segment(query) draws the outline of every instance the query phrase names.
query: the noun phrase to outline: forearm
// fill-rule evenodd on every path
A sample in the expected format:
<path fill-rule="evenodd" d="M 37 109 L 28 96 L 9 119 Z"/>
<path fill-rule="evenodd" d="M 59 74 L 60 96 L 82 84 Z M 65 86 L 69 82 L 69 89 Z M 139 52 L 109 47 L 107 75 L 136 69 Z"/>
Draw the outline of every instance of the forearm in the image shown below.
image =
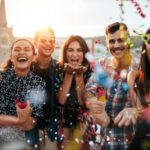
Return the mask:
<path fill-rule="evenodd" d="M 66 101 L 68 96 L 67 93 L 68 95 L 70 90 L 73 77 L 73 74 L 70 74 L 66 73 L 64 78 L 63 85 L 62 83 L 61 89 L 58 93 L 58 100 L 61 105 L 63 105 Z"/>
<path fill-rule="evenodd" d="M 78 100 L 80 105 L 83 105 L 84 103 L 82 98 L 82 94 L 85 86 L 84 83 L 84 81 L 83 74 L 79 75 L 75 75 L 76 84 L 76 88 Z"/>
<path fill-rule="evenodd" d="M 0 118 L 0 126 L 15 126 L 19 125 L 19 121 L 17 117 L 6 115 L 2 115 L 1 113 Z"/>

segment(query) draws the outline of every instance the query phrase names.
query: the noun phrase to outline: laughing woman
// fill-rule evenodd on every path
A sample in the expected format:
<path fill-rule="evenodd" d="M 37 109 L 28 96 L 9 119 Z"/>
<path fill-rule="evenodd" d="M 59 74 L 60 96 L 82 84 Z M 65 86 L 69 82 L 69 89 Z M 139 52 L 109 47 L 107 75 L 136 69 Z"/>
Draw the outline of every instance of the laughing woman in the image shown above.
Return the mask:
<path fill-rule="evenodd" d="M 3 71 L 1 72 L 2 80 L 0 84 L 0 122 L 1 120 L 0 127 L 0 148 L 5 147 L 4 149 L 25 149 L 25 134 L 23 130 L 31 130 L 34 126 L 36 121 L 36 117 L 42 116 L 41 104 L 42 106 L 43 104 L 43 100 L 45 92 L 45 81 L 40 77 L 36 75 L 30 71 L 32 60 L 34 56 L 35 50 L 32 43 L 29 40 L 25 39 L 18 39 L 12 43 L 11 50 L 10 58 L 7 61 L 3 63 L 2 68 Z M 11 148 L 7 147 L 10 144 L 15 142 L 15 147 L 16 148 L 12 147 Z M 20 143 L 24 143 L 23 147 L 22 148 L 18 147 Z M 27 100 L 27 106 L 23 109 L 22 107 L 26 102 Z M 15 100 L 18 100 L 17 106 L 16 108 Z M 30 105 L 29 103 L 30 100 Z"/>
<path fill-rule="evenodd" d="M 78 117 L 80 113 L 80 109 L 84 104 L 82 98 L 82 93 L 84 89 L 84 86 L 90 76 L 91 72 L 91 70 L 88 66 L 87 61 L 85 57 L 85 53 L 89 52 L 88 46 L 87 45 L 83 38 L 79 36 L 75 36 L 71 35 L 65 42 L 62 49 L 62 58 L 61 63 L 57 64 L 56 71 L 56 76 L 55 89 L 58 99 L 59 104 L 63 105 L 64 107 L 64 121 L 63 126 L 64 140 L 63 145 L 66 149 L 66 146 L 71 139 L 72 141 L 73 132 L 78 122 L 79 122 Z"/>

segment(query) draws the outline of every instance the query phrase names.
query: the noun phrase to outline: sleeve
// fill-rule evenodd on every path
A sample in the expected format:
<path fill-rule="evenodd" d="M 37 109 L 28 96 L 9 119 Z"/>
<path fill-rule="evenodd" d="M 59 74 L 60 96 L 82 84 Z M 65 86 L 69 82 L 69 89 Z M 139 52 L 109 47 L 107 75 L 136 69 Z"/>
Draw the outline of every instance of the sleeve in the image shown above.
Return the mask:
<path fill-rule="evenodd" d="M 91 74 L 91 76 L 88 80 L 85 86 L 84 93 L 88 91 L 89 91 L 96 96 L 97 96 L 97 89 L 100 85 L 97 83 L 95 79 L 96 79 L 96 76 L 94 72 Z M 103 60 L 99 60 L 95 63 L 98 65 L 103 68 L 104 68 L 105 60 L 106 59 L 101 59 Z"/>
<path fill-rule="evenodd" d="M 88 91 L 89 91 L 96 96 L 97 95 L 97 91 L 96 93 L 98 86 L 98 84 L 95 80 L 95 75 L 93 72 L 90 78 L 89 78 L 85 86 L 84 93 Z"/>

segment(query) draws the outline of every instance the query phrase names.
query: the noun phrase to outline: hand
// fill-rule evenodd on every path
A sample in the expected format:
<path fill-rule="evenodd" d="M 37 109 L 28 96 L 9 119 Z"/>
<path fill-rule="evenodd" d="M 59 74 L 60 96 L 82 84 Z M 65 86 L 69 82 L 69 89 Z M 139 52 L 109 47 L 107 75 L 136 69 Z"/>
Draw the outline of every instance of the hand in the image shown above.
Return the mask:
<path fill-rule="evenodd" d="M 107 111 L 103 111 L 103 112 L 99 114 L 95 113 L 91 113 L 91 114 L 95 120 L 95 123 L 100 125 L 104 127 L 107 127 L 109 125 L 110 121 L 110 120 L 106 112 Z"/>
<path fill-rule="evenodd" d="M 18 126 L 20 129 L 25 130 L 30 130 L 34 128 L 37 122 L 37 120 L 35 118 L 31 117 L 27 120 L 26 121 L 26 122 L 19 125 Z"/>
<path fill-rule="evenodd" d="M 105 110 L 106 102 L 104 102 L 98 101 L 96 97 L 89 97 L 91 98 L 87 98 L 86 103 L 86 107 L 91 111 L 89 112 L 96 113 L 100 113 L 104 111 Z"/>
<path fill-rule="evenodd" d="M 69 74 L 73 74 L 74 70 L 74 67 L 70 64 L 66 64 L 68 63 L 64 64 L 64 67 L 67 73 Z"/>
<path fill-rule="evenodd" d="M 137 109 L 135 108 L 126 108 L 122 110 L 117 116 L 114 120 L 114 124 L 120 126 L 118 127 L 124 126 L 128 126 L 132 123 L 135 124 L 136 123 L 137 115 Z"/>
<path fill-rule="evenodd" d="M 26 122 L 26 119 L 27 121 L 30 117 L 32 112 L 32 107 L 31 109 L 30 104 L 28 100 L 27 102 L 27 106 L 23 109 L 20 108 L 18 104 L 16 104 L 17 115 L 18 123 L 18 124 L 22 124 L 22 123 Z"/>
<path fill-rule="evenodd" d="M 80 65 L 81 66 L 74 67 L 74 72 L 75 70 L 76 74 L 83 74 L 87 69 L 87 67 Z"/>

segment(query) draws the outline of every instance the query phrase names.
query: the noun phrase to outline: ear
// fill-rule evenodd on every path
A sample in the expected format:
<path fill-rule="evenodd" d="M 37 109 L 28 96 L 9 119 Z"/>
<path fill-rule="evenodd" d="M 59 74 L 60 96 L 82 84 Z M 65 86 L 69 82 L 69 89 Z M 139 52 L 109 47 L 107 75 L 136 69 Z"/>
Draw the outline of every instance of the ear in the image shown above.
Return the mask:
<path fill-rule="evenodd" d="M 108 50 L 108 39 L 106 37 L 105 41 L 106 47 Z"/>

